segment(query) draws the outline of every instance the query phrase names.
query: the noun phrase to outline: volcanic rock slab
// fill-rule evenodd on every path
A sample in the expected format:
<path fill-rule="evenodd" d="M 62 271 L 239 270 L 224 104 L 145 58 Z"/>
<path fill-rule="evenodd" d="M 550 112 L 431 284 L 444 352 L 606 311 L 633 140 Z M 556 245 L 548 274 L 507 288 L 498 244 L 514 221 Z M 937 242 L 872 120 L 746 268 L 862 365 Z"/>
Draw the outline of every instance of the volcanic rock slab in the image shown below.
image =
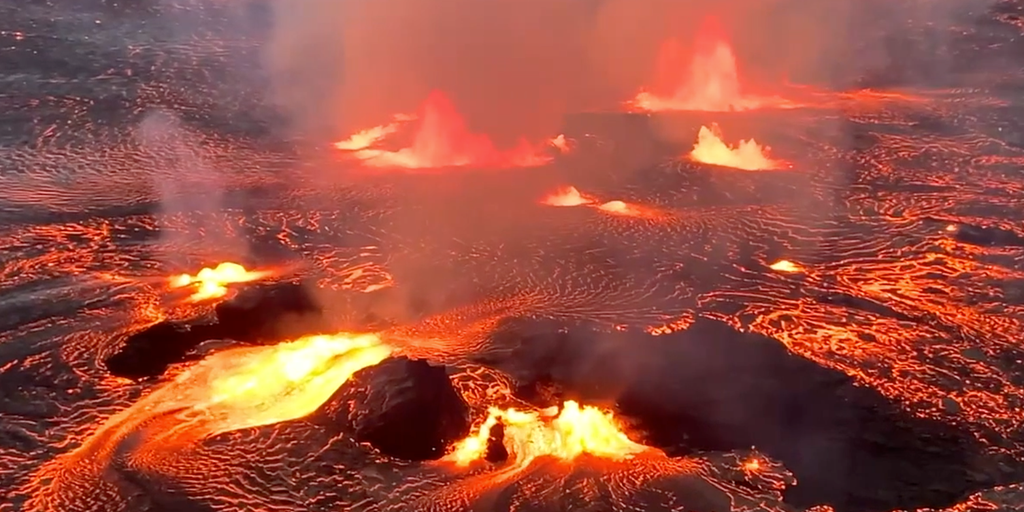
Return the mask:
<path fill-rule="evenodd" d="M 190 352 L 202 342 L 215 339 L 227 339 L 251 343 L 268 343 L 320 332 L 326 329 L 322 311 L 302 285 L 293 283 L 280 283 L 244 289 L 234 297 L 215 306 L 217 323 L 192 325 L 180 322 L 161 322 L 129 335 L 120 349 L 105 360 L 105 366 L 112 375 L 135 379 L 160 376 L 170 366 L 187 360 Z"/>
<path fill-rule="evenodd" d="M 121 348 L 105 360 L 105 366 L 111 374 L 124 378 L 139 379 L 161 375 L 173 364 L 186 360 L 188 353 L 202 342 L 219 337 L 222 329 L 216 324 L 190 325 L 177 322 L 161 322 L 140 331 L 129 335 Z"/>
<path fill-rule="evenodd" d="M 241 290 L 235 297 L 214 307 L 218 323 L 224 331 L 226 337 L 240 341 L 257 342 L 275 341 L 315 333 L 325 328 L 322 316 L 322 310 L 303 285 L 296 283 L 282 283 L 278 284 L 262 285 Z"/>
<path fill-rule="evenodd" d="M 355 373 L 317 414 L 319 420 L 334 424 L 360 441 L 369 443 L 385 455 L 406 460 L 428 460 L 440 458 L 450 444 L 468 435 L 470 428 L 469 407 L 453 386 L 444 366 L 434 366 L 422 360 L 396 357 Z"/>
<path fill-rule="evenodd" d="M 686 331 L 656 337 L 642 332 L 605 332 L 583 326 L 558 326 L 556 321 L 521 325 L 508 329 L 500 336 L 522 336 L 519 347 L 508 359 L 487 362 L 508 372 L 520 382 L 519 395 L 544 407 L 568 399 L 617 405 L 619 412 L 647 435 L 646 442 L 676 455 L 705 451 L 728 451 L 754 447 L 781 462 L 796 475 L 799 485 L 787 490 L 786 501 L 797 506 L 828 504 L 839 510 L 878 511 L 926 505 L 938 507 L 951 505 L 971 492 L 998 483 L 998 459 L 985 457 L 983 446 L 972 436 L 951 425 L 911 416 L 873 390 L 855 385 L 852 378 L 791 354 L 778 342 L 757 334 L 739 332 L 719 321 L 698 318 Z"/>

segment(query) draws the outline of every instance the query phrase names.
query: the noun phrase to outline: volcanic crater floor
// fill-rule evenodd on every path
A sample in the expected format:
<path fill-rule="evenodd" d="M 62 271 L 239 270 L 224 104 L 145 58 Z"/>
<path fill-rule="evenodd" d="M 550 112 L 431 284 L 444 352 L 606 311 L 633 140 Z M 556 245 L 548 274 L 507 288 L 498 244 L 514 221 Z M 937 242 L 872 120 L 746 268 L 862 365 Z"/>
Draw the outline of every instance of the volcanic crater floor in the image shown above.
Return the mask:
<path fill-rule="evenodd" d="M 105 3 L 80 5 L 76 15 L 55 15 L 60 4 L 0 2 L 0 68 L 18 70 L 0 75 L 0 284 L 0 489 L 8 490 L 0 510 L 79 511 L 186 510 L 804 510 L 824 504 L 840 511 L 1022 509 L 1024 398 L 1024 186 L 1024 133 L 1017 104 L 1024 78 L 1001 67 L 992 89 L 906 87 L 916 96 L 769 113 L 665 114 L 590 113 L 568 116 L 564 134 L 577 148 L 540 169 L 354 174 L 349 163 L 272 138 L 258 92 L 230 87 L 259 55 L 255 40 L 219 32 L 219 7 L 163 6 L 161 21 L 147 24 Z M 477 423 L 497 401 L 542 407 L 568 399 L 612 407 L 636 440 L 666 452 L 622 461 L 583 457 L 570 463 L 543 460 L 511 473 L 499 465 L 456 469 L 436 461 L 396 460 L 312 421 L 300 419 L 224 432 L 187 443 L 146 441 L 179 423 L 176 410 L 124 419 L 108 432 L 97 428 L 188 369 L 188 362 L 159 379 L 132 381 L 111 376 L 104 364 L 130 333 L 162 320 L 192 321 L 211 313 L 209 304 L 192 304 L 166 290 L 166 276 L 242 257 L 249 266 L 285 268 L 306 281 L 338 330 L 382 330 L 406 355 L 444 364 Z M 796 164 L 790 169 L 750 173 L 682 160 L 698 127 L 713 121 L 729 132 L 756 137 Z M 646 215 L 630 216 L 588 207 L 551 207 L 539 200 L 565 184 L 602 199 L 643 206 Z M 1000 2 L 984 24 L 953 28 L 968 42 L 1022 33 L 1014 2 Z M 161 137 L 140 136 L 138 126 L 156 109 Z M 778 260 L 793 262 L 798 271 L 775 270 Z"/>

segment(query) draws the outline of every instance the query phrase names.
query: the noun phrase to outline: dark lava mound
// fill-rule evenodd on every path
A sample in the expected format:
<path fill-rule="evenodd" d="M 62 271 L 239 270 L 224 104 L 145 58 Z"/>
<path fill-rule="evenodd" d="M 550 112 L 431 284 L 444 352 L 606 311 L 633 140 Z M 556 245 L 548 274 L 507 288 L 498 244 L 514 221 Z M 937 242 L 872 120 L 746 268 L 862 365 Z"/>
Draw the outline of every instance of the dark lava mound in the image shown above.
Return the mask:
<path fill-rule="evenodd" d="M 432 365 L 422 360 L 396 357 L 388 359 L 377 365 L 363 369 L 354 374 L 314 416 L 313 421 L 352 435 L 356 440 L 369 443 L 385 455 L 406 460 L 432 460 L 441 458 L 452 443 L 467 436 L 470 430 L 469 407 L 452 385 L 445 367 Z"/>
<path fill-rule="evenodd" d="M 232 298 L 215 306 L 216 322 L 190 325 L 179 322 L 161 322 L 130 335 L 118 351 L 105 360 L 105 365 L 111 374 L 126 378 L 139 379 L 161 376 L 170 365 L 188 360 L 190 352 L 205 340 L 228 339 L 249 343 L 268 343 L 326 331 L 327 325 L 322 310 L 303 285 L 295 283 L 276 283 L 245 288 Z"/>
<path fill-rule="evenodd" d="M 493 336 L 501 346 L 515 346 L 511 353 L 480 361 L 505 371 L 519 382 L 519 396 L 544 407 L 568 398 L 611 405 L 647 437 L 646 442 L 675 456 L 700 451 L 729 451 L 755 448 L 784 464 L 796 477 L 799 484 L 786 490 L 786 502 L 801 507 L 827 503 L 839 511 L 864 512 L 951 506 L 972 492 L 995 484 L 994 462 L 973 435 L 945 423 L 913 417 L 873 389 L 856 385 L 851 377 L 789 353 L 781 343 L 761 335 L 740 332 L 719 321 L 699 319 L 687 330 L 657 337 L 640 331 L 608 332 L 581 325 L 565 325 L 550 321 L 512 321 Z"/>

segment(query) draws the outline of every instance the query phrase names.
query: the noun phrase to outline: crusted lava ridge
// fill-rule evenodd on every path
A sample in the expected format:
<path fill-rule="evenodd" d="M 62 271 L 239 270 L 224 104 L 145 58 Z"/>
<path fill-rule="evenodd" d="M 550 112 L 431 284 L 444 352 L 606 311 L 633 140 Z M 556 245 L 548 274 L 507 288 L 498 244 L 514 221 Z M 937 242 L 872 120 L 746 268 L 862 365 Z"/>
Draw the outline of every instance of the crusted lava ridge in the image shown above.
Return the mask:
<path fill-rule="evenodd" d="M 103 362 L 112 375 L 133 379 L 141 379 L 161 376 L 171 365 L 189 360 L 191 351 L 205 341 L 219 339 L 229 339 L 245 343 L 270 343 L 285 339 L 326 331 L 326 321 L 321 308 L 304 285 L 297 283 L 275 283 L 249 287 L 241 290 L 232 298 L 214 307 L 216 320 L 212 323 L 160 322 L 128 336 L 120 348 Z"/>

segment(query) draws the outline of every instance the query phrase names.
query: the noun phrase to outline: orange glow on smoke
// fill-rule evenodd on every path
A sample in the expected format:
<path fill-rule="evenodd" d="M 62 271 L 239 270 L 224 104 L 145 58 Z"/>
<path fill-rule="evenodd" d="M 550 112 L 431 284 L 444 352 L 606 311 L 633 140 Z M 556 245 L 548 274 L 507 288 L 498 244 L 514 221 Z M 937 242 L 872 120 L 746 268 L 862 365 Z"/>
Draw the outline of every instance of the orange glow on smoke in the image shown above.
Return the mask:
<path fill-rule="evenodd" d="M 203 268 L 196 275 L 182 274 L 170 278 L 170 287 L 174 289 L 188 287 L 194 287 L 195 291 L 190 297 L 191 301 L 199 301 L 222 297 L 227 294 L 227 285 L 232 284 L 256 281 L 268 277 L 271 273 L 260 271 L 248 271 L 241 265 L 229 262 L 219 263 L 215 268 Z"/>
<path fill-rule="evenodd" d="M 524 467 L 538 457 L 551 457 L 566 461 L 570 461 L 583 454 L 616 460 L 628 459 L 637 454 L 654 449 L 634 442 L 620 429 L 612 414 L 592 406 L 582 406 L 574 401 L 566 401 L 559 412 L 557 407 L 536 411 L 525 411 L 491 408 L 487 418 L 474 433 L 459 443 L 448 458 L 462 467 L 484 457 L 491 429 L 500 421 L 504 424 L 504 445 L 517 466 Z"/>
<path fill-rule="evenodd" d="M 766 170 L 777 169 L 786 167 L 785 162 L 780 161 L 769 158 L 769 148 L 760 145 L 752 139 L 748 140 L 742 140 L 735 146 L 730 146 L 723 141 L 721 131 L 715 123 L 710 128 L 702 126 L 698 134 L 698 140 L 689 156 L 693 160 L 698 162 L 745 170 Z"/>
<path fill-rule="evenodd" d="M 392 123 L 361 131 L 342 141 L 335 143 L 335 148 L 351 151 L 353 156 L 367 166 L 382 168 L 398 168 L 417 169 L 474 166 L 501 168 L 539 166 L 549 162 L 551 157 L 538 151 L 525 141 L 521 141 L 517 147 L 507 151 L 497 150 L 487 135 L 470 132 L 461 115 L 445 94 L 435 90 L 428 97 L 417 116 L 402 116 Z M 410 146 L 395 150 L 383 149 L 374 146 L 401 130 L 402 124 L 408 121 L 416 124 Z"/>
<path fill-rule="evenodd" d="M 744 111 L 766 108 L 792 108 L 798 105 L 781 98 L 754 95 L 743 91 L 735 54 L 722 29 L 713 18 L 708 18 L 698 34 L 694 53 L 686 67 L 678 40 L 670 39 L 662 45 L 657 63 L 653 90 L 640 92 L 630 103 L 634 107 L 647 111 L 709 111 L 713 112 Z"/>
<path fill-rule="evenodd" d="M 545 197 L 541 202 L 544 204 L 552 206 L 577 206 L 590 204 L 597 201 L 593 198 L 582 194 L 575 187 L 569 186 L 561 189 Z"/>

